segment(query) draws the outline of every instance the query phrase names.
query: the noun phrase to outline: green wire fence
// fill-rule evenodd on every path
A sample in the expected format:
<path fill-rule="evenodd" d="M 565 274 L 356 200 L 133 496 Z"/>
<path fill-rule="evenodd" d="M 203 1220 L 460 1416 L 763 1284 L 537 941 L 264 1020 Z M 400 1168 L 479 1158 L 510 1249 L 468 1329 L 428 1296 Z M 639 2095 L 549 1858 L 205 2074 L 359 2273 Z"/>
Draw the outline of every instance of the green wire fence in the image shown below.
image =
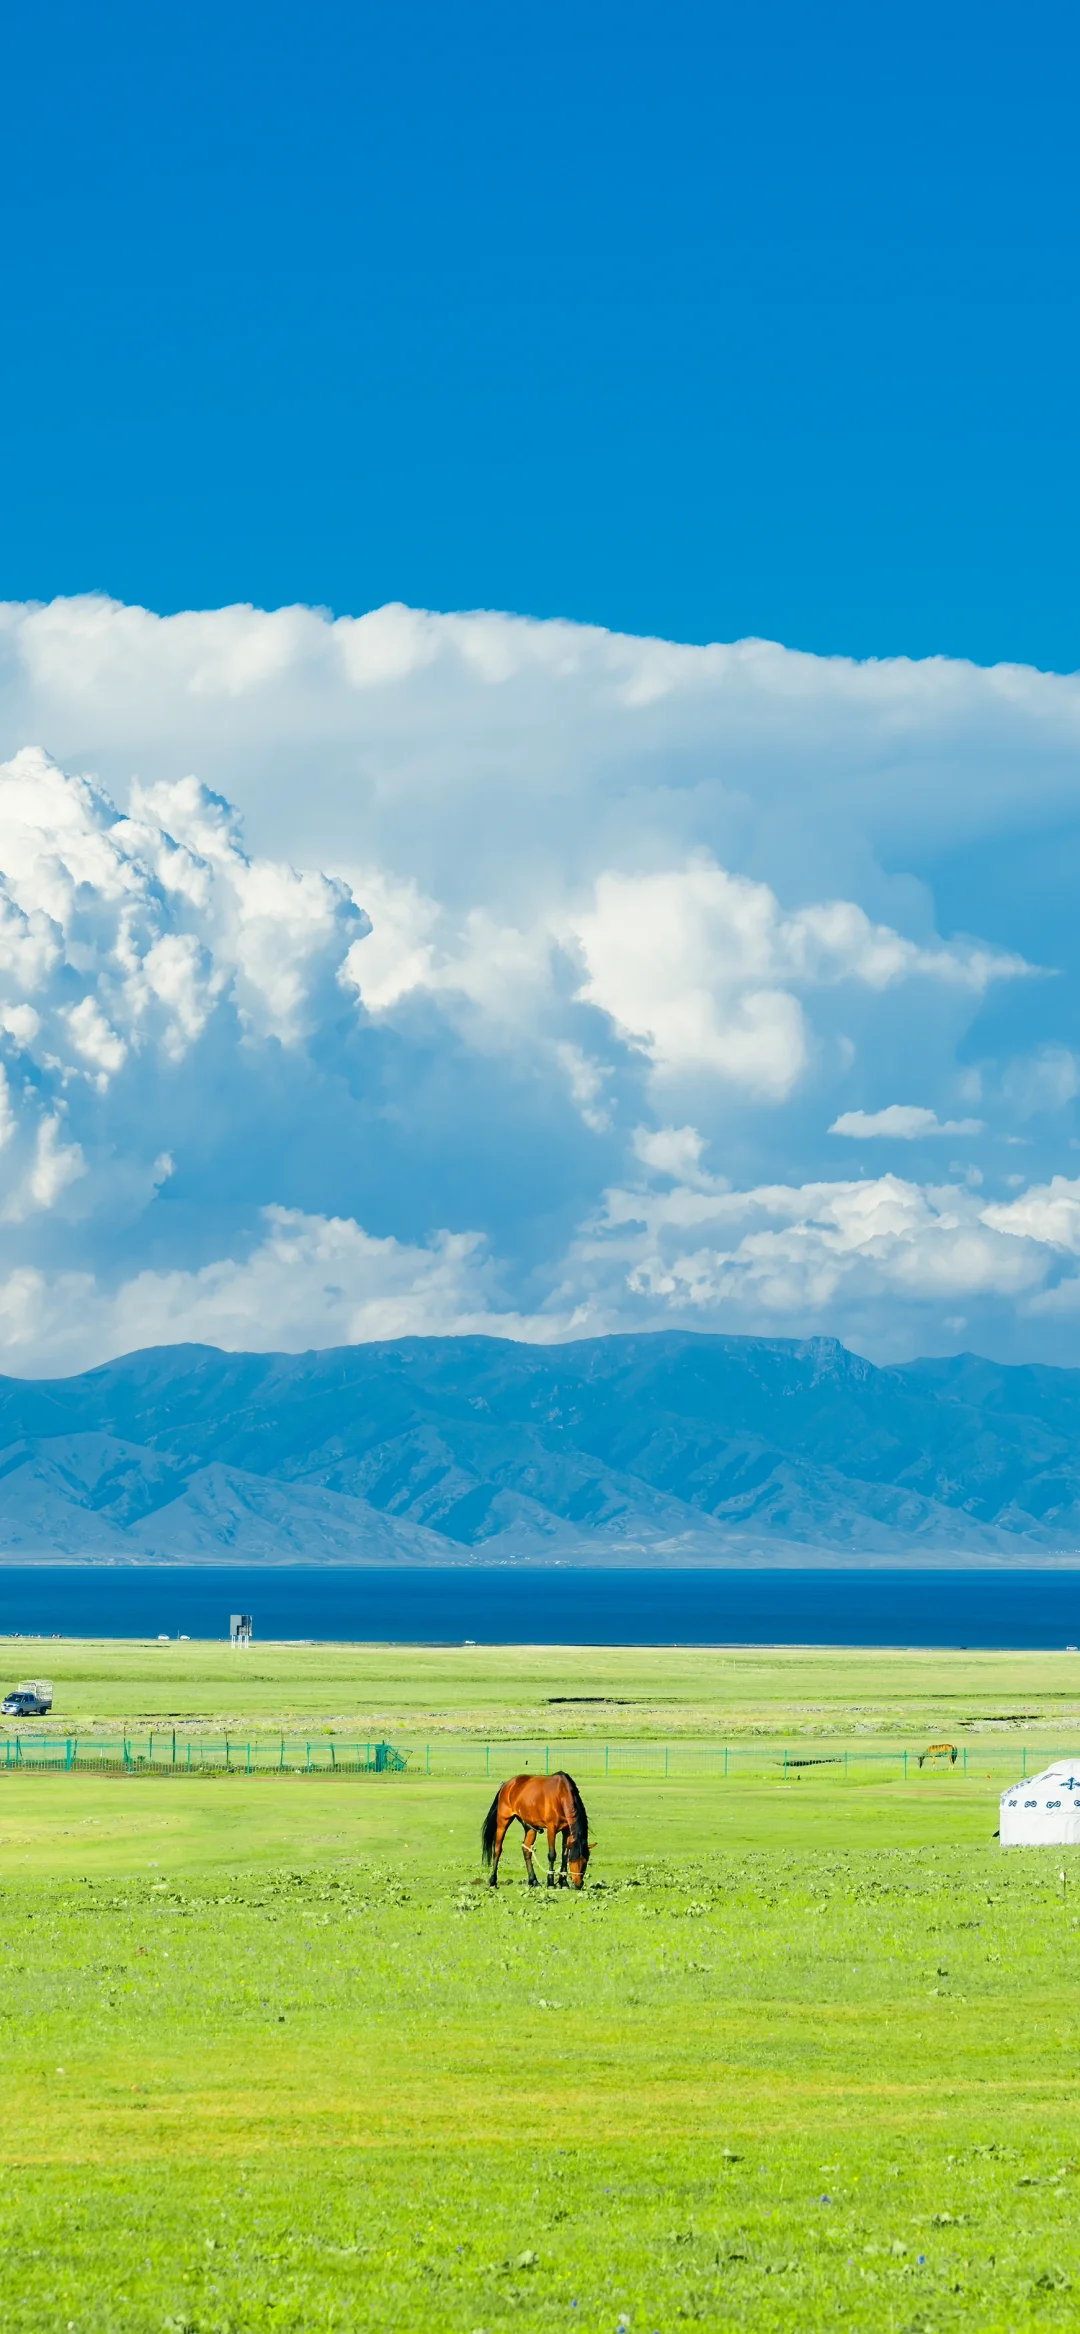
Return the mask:
<path fill-rule="evenodd" d="M 681 1741 L 673 1743 L 479 1741 L 457 1737 L 393 1746 L 383 1741 L 346 1742 L 328 1734 L 239 1740 L 230 1735 L 156 1731 L 122 1735 L 0 1734 L 0 1771 L 76 1771 L 162 1775 L 261 1774 L 358 1774 L 396 1772 L 500 1781 L 517 1772 L 549 1773 L 567 1767 L 577 1780 L 634 1776 L 662 1781 L 682 1778 L 802 1780 L 900 1780 L 941 1771 L 916 1744 L 890 1747 L 825 1739 L 786 1745 L 772 1741 L 738 1745 Z M 956 1761 L 944 1771 L 1021 1780 L 1062 1754 L 1058 1748 L 1004 1743 L 958 1745 Z"/>
<path fill-rule="evenodd" d="M 792 1780 L 824 1770 L 839 1770 L 845 1778 L 870 1769 L 891 1770 L 899 1779 L 935 1771 L 926 1749 L 915 1744 L 888 1748 L 820 1738 L 812 1744 L 785 1745 L 774 1741 L 737 1745 L 681 1741 L 676 1743 L 582 1742 L 525 1743 L 513 1740 L 485 1743 L 448 1739 L 407 1746 L 410 1770 L 436 1775 L 482 1776 L 496 1780 L 518 1771 L 549 1773 L 563 1767 L 571 1769 L 576 1779 L 635 1775 L 665 1780 L 707 1775 L 720 1779 L 757 1776 Z M 1025 1777 L 1061 1754 L 1059 1750 L 997 1744 L 958 1745 L 955 1766 L 946 1770 L 960 1774 L 1002 1770 L 1005 1775 Z"/>
<path fill-rule="evenodd" d="M 298 1739 L 282 1736 L 272 1740 L 239 1742 L 228 1736 L 187 1737 L 174 1731 L 122 1738 L 13 1735 L 0 1739 L 0 1775 L 6 1770 L 86 1770 L 171 1774 L 340 1772 L 346 1774 L 404 1771 L 407 1757 L 385 1742 L 344 1743 L 326 1738 Z"/>

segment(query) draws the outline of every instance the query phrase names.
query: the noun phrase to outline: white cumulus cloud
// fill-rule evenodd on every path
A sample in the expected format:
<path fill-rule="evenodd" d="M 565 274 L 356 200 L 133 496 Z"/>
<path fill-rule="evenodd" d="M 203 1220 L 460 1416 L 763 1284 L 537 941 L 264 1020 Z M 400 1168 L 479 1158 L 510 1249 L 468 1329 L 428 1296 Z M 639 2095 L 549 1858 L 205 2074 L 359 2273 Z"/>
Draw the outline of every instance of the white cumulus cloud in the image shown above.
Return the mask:
<path fill-rule="evenodd" d="M 940 1120 L 934 1111 L 924 1106 L 893 1104 L 874 1112 L 854 1110 L 840 1114 L 829 1127 L 828 1133 L 853 1138 L 891 1138 L 909 1141 L 928 1136 L 957 1136 L 978 1135 L 984 1131 L 984 1122 L 976 1119 Z"/>
<path fill-rule="evenodd" d="M 1029 1239 L 1080 1257 L 1080 1180 L 1057 1175 L 1046 1185 L 1029 1187 L 1018 1199 L 1005 1203 L 989 1204 L 982 1210 L 985 1221 L 1001 1232 Z"/>
<path fill-rule="evenodd" d="M 109 1290 L 87 1272 L 47 1274 L 22 1266 L 0 1281 L 0 1334 L 11 1368 L 57 1374 L 89 1367 L 103 1354 L 136 1350 L 153 1343 L 204 1342 L 235 1350 L 291 1350 L 413 1335 L 485 1333 L 542 1342 L 583 1332 L 585 1311 L 524 1315 L 499 1302 L 497 1277 L 480 1235 L 441 1233 L 422 1246 L 371 1236 L 352 1220 L 304 1216 L 300 1211 L 271 1207 L 263 1210 L 257 1242 L 245 1257 L 222 1256 L 197 1270 L 143 1271 Z"/>
<path fill-rule="evenodd" d="M 581 951 L 587 971 L 578 996 L 599 1008 L 664 1071 L 713 1072 L 769 1100 L 783 1100 L 806 1065 L 808 1049 L 805 1014 L 795 990 L 852 981 L 877 991 L 920 976 L 980 993 L 992 980 L 1012 978 L 1028 970 L 1021 958 L 989 949 L 922 947 L 869 920 L 853 902 L 827 902 L 785 914 L 771 889 L 702 859 L 685 868 L 646 875 L 606 873 L 597 881 L 592 908 L 569 921 L 566 929 Z"/>
<path fill-rule="evenodd" d="M 0 1061 L 4 1079 L 0 1120 L 0 1215 L 11 1224 L 66 1208 L 89 1216 L 131 1179 L 138 1160 L 145 1199 L 152 1198 L 165 1178 L 160 1121 L 169 1115 L 170 1074 L 196 1052 L 223 1016 L 226 1050 L 270 1044 L 295 1050 L 324 1022 L 326 983 L 346 1010 L 337 982 L 366 919 L 343 883 L 248 857 L 234 813 L 191 779 L 133 791 L 129 812 L 123 815 L 96 781 L 63 772 L 41 749 L 24 749 L 0 768 Z M 200 1091 L 211 1101 L 196 1066 L 181 1115 Z"/>
<path fill-rule="evenodd" d="M 693 647 L 481 612 L 457 617 L 392 607 L 358 618 L 236 608 L 166 617 L 90 597 L 0 610 L 0 1322 L 12 1366 L 35 1367 L 167 1336 L 303 1344 L 473 1323 L 535 1337 L 679 1318 L 707 1326 L 833 1329 L 877 1353 L 967 1340 L 1080 1361 L 1074 1154 L 1080 1146 L 1080 1057 L 1072 1043 L 1080 969 L 1070 877 L 1080 679 L 949 661 L 818 659 L 760 641 Z M 962 1143 L 944 1181 L 835 1175 L 835 1140 Z"/>
<path fill-rule="evenodd" d="M 600 1307 L 637 1302 L 643 1318 L 754 1332 L 805 1334 L 812 1322 L 843 1330 L 890 1307 L 893 1320 L 879 1331 L 880 1350 L 887 1351 L 906 1309 L 921 1318 L 958 1301 L 1022 1304 L 1043 1290 L 1056 1266 L 1042 1228 L 1007 1210 L 987 1206 L 966 1186 L 924 1187 L 890 1175 L 874 1179 L 723 1191 L 685 1183 L 669 1188 L 616 1187 L 608 1191 L 601 1212 L 575 1245 L 576 1275 Z"/>

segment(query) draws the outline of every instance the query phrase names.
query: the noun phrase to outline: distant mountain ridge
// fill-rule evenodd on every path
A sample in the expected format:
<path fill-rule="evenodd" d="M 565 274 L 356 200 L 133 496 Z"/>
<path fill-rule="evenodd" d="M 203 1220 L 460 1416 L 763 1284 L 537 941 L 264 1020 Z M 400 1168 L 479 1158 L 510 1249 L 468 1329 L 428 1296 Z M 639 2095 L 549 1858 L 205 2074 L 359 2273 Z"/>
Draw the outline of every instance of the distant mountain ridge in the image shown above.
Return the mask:
<path fill-rule="evenodd" d="M 485 1338 L 413 1338 L 295 1355 L 230 1353 L 194 1345 L 148 1349 L 66 1381 L 0 1380 L 0 1561 L 349 1563 L 986 1564 L 1080 1562 L 1080 1370 L 1002 1366 L 970 1356 L 878 1369 L 831 1339 L 771 1340 L 669 1331 L 541 1347 Z"/>

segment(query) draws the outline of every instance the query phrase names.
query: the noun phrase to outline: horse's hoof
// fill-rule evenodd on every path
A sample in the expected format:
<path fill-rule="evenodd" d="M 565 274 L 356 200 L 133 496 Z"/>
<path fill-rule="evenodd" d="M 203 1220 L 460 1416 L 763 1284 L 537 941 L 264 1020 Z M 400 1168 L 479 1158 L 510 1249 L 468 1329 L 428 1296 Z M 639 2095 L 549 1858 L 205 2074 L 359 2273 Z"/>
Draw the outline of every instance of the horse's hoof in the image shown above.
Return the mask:
<path fill-rule="evenodd" d="M 558 1882 L 558 1886 L 562 1889 L 567 1889 L 569 1884 L 566 1876 L 561 1876 Z"/>

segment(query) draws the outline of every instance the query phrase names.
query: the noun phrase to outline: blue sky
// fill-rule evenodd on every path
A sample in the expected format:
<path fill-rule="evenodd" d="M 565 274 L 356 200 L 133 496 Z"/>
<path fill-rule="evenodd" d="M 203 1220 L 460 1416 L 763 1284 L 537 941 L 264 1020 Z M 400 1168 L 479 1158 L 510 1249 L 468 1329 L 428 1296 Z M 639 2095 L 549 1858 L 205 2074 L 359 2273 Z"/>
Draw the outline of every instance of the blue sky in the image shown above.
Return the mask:
<path fill-rule="evenodd" d="M 738 8 L 721 5 L 533 10 L 199 4 L 172 11 L 43 2 L 10 21 L 5 40 L 5 369 L 4 589 L 16 598 L 96 588 L 165 611 L 237 600 L 309 602 L 356 614 L 393 598 L 436 608 L 491 606 L 697 641 L 756 633 L 823 653 L 1003 656 L 1071 670 L 1080 660 L 1077 611 L 1075 13 L 1062 7 Z"/>
<path fill-rule="evenodd" d="M 1080 1037 L 1077 604 L 1075 27 L 1064 11 L 949 10 L 774 12 L 752 32 L 724 9 L 548 11 L 533 21 L 473 9 L 463 30 L 437 10 L 43 8 L 11 32 L 5 162 L 8 216 L 0 644 L 0 1367 L 49 1372 L 161 1340 L 288 1348 L 463 1328 L 545 1339 L 667 1324 L 798 1336 L 830 1331 L 880 1360 L 962 1348 L 1080 1365 Z"/>

